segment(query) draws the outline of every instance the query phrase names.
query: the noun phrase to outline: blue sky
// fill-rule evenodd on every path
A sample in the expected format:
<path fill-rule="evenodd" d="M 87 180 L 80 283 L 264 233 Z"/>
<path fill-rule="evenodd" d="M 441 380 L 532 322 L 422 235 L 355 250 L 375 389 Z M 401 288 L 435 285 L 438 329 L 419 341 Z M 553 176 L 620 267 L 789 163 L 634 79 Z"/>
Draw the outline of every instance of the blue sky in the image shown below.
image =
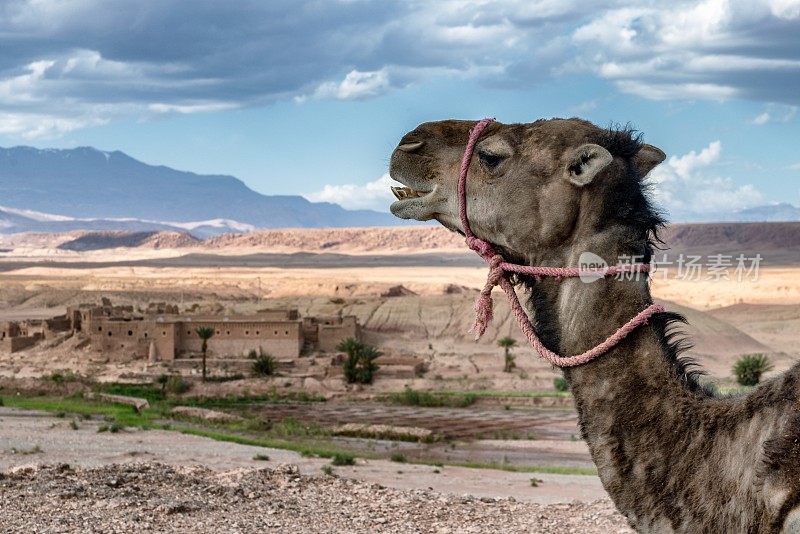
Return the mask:
<path fill-rule="evenodd" d="M 676 219 L 697 219 L 707 214 L 778 202 L 800 203 L 800 0 L 661 2 L 611 0 L 588 3 L 569 0 L 403 0 L 296 0 L 250 1 L 96 0 L 2 0 L 0 8 L 0 146 L 67 147 L 89 145 L 106 150 L 121 150 L 143 161 L 203 173 L 233 174 L 264 194 L 300 194 L 354 208 L 386 209 L 390 198 L 386 173 L 389 154 L 402 134 L 420 122 L 437 119 L 495 117 L 504 122 L 528 122 L 545 116 L 582 116 L 602 125 L 631 122 L 670 157 L 652 175 L 657 197 Z"/>

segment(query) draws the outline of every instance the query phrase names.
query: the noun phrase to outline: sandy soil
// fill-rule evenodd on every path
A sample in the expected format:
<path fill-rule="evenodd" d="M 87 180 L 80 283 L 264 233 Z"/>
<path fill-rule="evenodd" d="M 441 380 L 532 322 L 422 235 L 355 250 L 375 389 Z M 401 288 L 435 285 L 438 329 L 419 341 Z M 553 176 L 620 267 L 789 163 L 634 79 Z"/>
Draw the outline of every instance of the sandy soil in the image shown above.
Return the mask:
<path fill-rule="evenodd" d="M 292 519 L 301 532 L 344 531 L 413 531 L 462 532 L 465 527 L 482 525 L 478 532 L 574 532 L 577 527 L 583 532 L 628 532 L 621 517 L 613 510 L 596 476 L 532 474 L 452 467 L 439 468 L 377 460 L 359 460 L 356 466 L 333 468 L 338 478 L 320 475 L 328 460 L 302 457 L 294 452 L 225 443 L 168 431 L 127 429 L 116 434 L 96 432 L 100 421 L 78 421 L 79 429 L 71 429 L 69 420 L 37 413 L 0 408 L 0 473 L 0 514 L 7 532 L 59 524 L 67 530 L 77 529 L 90 517 L 92 529 L 108 531 L 127 525 L 155 530 L 178 529 L 192 520 L 202 525 L 230 526 L 236 518 L 243 530 L 265 525 L 284 532 Z M 208 494 L 184 511 L 168 513 L 162 508 L 173 501 L 185 504 L 201 487 Z M 220 479 L 231 476 L 235 479 L 230 493 L 214 491 Z M 360 525 L 353 516 L 382 517 L 386 520 Z M 281 515 L 303 500 L 302 513 Z M 32 466 L 65 464 L 72 468 L 37 469 Z M 253 460 L 256 453 L 269 455 L 269 461 Z M 303 492 L 294 491 L 289 481 L 299 482 Z M 18 506 L 18 495 L 26 495 L 24 508 Z M 57 496 L 62 508 L 48 508 Z M 531 478 L 539 479 L 538 486 L 531 486 Z M 219 511 L 230 510 L 224 518 Z"/>

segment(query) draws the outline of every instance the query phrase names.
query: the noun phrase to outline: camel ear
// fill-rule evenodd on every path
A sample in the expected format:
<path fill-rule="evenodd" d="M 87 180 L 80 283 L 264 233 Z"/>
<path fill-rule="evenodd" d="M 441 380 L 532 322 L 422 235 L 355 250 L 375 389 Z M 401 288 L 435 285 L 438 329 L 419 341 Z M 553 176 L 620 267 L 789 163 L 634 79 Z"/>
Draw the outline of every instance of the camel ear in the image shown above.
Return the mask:
<path fill-rule="evenodd" d="M 666 159 L 666 154 L 658 148 L 652 145 L 644 144 L 634 157 L 632 158 L 632 162 L 641 177 L 645 176 L 655 167 Z"/>
<path fill-rule="evenodd" d="M 609 151 L 601 146 L 594 144 L 585 144 L 575 150 L 564 171 L 565 178 L 574 185 L 581 187 L 590 183 L 598 173 L 604 169 L 613 159 Z"/>

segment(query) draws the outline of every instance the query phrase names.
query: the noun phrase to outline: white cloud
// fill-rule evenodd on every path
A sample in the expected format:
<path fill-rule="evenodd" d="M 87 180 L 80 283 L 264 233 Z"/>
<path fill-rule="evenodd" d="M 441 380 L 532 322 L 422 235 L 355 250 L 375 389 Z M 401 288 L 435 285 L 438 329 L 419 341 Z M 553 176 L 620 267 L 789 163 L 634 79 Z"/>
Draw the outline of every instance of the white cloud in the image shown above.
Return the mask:
<path fill-rule="evenodd" d="M 718 140 L 710 143 L 709 146 L 703 149 L 698 153 L 693 150 L 682 156 L 672 156 L 667 164 L 682 178 L 687 179 L 699 168 L 707 167 L 717 161 L 721 153 L 721 142 Z"/>
<path fill-rule="evenodd" d="M 695 83 L 653 83 L 644 81 L 624 80 L 616 84 L 622 91 L 653 100 L 715 100 L 722 101 L 730 99 L 738 95 L 735 87 L 705 83 L 701 84 Z"/>
<path fill-rule="evenodd" d="M 788 166 L 788 169 L 793 170 L 800 171 L 800 162 Z"/>
<path fill-rule="evenodd" d="M 769 3 L 772 14 L 779 18 L 788 20 L 800 18 L 800 0 L 770 0 Z"/>
<path fill-rule="evenodd" d="M 99 116 L 78 116 L 74 117 L 58 116 L 51 114 L 23 113 L 8 113 L 0 112 L 0 134 L 20 137 L 27 140 L 57 138 L 72 131 L 98 125 L 105 124 L 108 120 Z"/>
<path fill-rule="evenodd" d="M 235 109 L 239 107 L 236 103 L 220 102 L 199 102 L 201 103 L 179 104 L 153 103 L 148 105 L 148 109 L 154 112 L 162 114 L 170 113 L 187 114 L 225 111 Z"/>
<path fill-rule="evenodd" d="M 694 150 L 681 156 L 673 156 L 665 163 L 655 168 L 648 176 L 648 181 L 653 185 L 653 193 L 657 202 L 667 208 L 673 218 L 680 220 L 704 220 L 713 219 L 722 214 L 729 214 L 734 211 L 763 204 L 764 200 L 762 193 L 751 184 L 737 185 L 730 178 L 718 176 L 713 167 L 719 161 L 722 151 L 721 141 L 714 141 L 698 152 Z"/>
<path fill-rule="evenodd" d="M 598 102 L 596 98 L 591 100 L 585 101 L 571 108 L 572 113 L 585 113 L 593 111 L 598 108 Z"/>
<path fill-rule="evenodd" d="M 388 72 L 385 68 L 379 71 L 363 72 L 355 70 L 350 71 L 341 82 L 326 82 L 319 85 L 312 95 L 315 98 L 328 98 L 330 97 L 342 100 L 360 99 L 377 96 L 388 91 L 391 85 Z M 306 96 L 300 96 L 294 100 L 301 102 L 305 100 Z"/>
<path fill-rule="evenodd" d="M 329 202 L 338 204 L 347 209 L 370 209 L 380 211 L 388 211 L 388 207 L 394 199 L 389 186 L 397 185 L 387 173 L 376 180 L 362 185 L 353 184 L 335 185 L 325 185 L 322 190 L 304 195 L 309 200 L 313 202 Z"/>
<path fill-rule="evenodd" d="M 796 0 L 763 0 L 744 3 L 730 0 L 705 0 L 698 2 L 674 2 L 599 10 L 591 20 L 578 27 L 572 34 L 573 43 L 580 49 L 579 58 L 573 63 L 595 71 L 599 76 L 613 80 L 621 90 L 650 99 L 715 99 L 743 98 L 789 102 L 797 100 L 789 94 L 788 85 L 795 85 L 800 75 L 800 61 L 788 50 L 793 49 L 798 28 L 787 23 L 800 17 L 800 3 Z"/>
<path fill-rule="evenodd" d="M 789 106 L 773 104 L 769 104 L 765 111 L 755 117 L 751 121 L 751 123 L 757 125 L 763 125 L 772 122 L 777 122 L 786 123 L 792 121 L 797 116 L 798 110 L 798 106 Z"/>

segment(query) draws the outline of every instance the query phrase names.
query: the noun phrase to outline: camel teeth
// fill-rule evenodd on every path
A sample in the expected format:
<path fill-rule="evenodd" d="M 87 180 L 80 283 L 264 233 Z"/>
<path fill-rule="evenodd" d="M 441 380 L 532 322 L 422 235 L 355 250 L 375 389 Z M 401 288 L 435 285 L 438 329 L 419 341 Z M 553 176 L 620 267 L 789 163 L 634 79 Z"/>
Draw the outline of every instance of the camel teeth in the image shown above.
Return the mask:
<path fill-rule="evenodd" d="M 410 188 L 406 187 L 398 187 L 392 186 L 391 190 L 395 197 L 399 200 L 410 198 L 414 196 L 420 196 L 417 192 Z"/>

